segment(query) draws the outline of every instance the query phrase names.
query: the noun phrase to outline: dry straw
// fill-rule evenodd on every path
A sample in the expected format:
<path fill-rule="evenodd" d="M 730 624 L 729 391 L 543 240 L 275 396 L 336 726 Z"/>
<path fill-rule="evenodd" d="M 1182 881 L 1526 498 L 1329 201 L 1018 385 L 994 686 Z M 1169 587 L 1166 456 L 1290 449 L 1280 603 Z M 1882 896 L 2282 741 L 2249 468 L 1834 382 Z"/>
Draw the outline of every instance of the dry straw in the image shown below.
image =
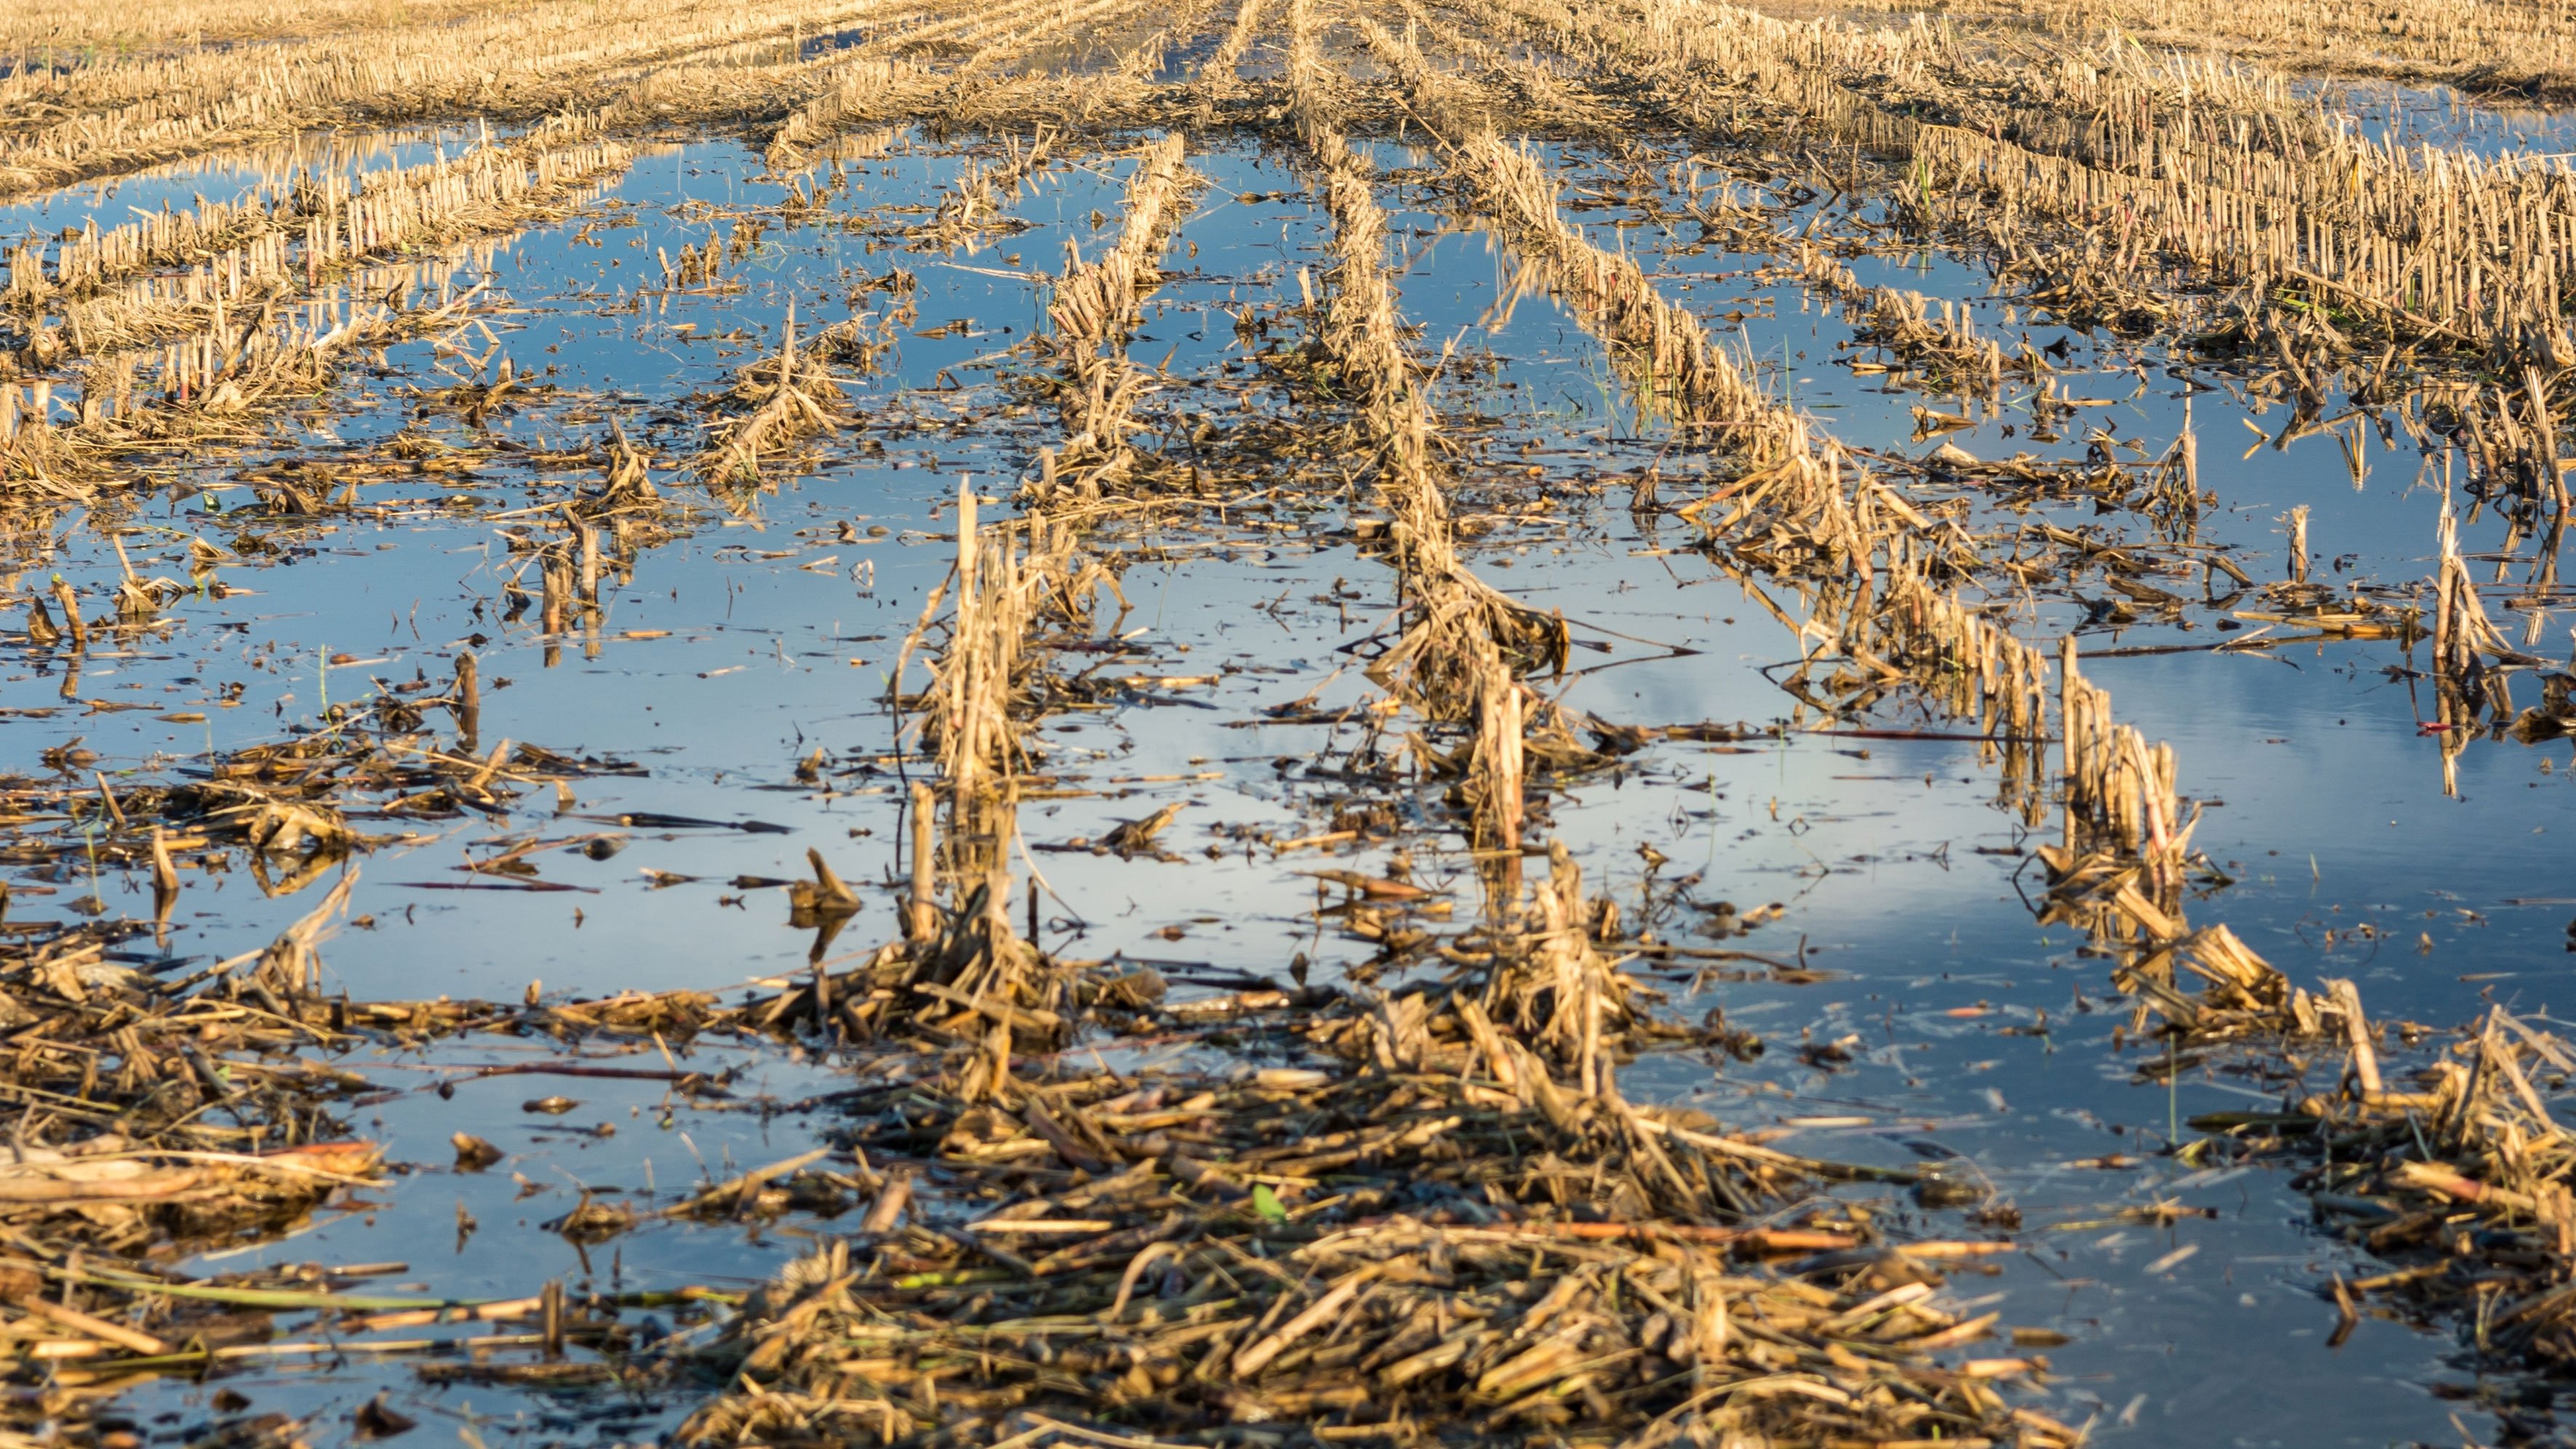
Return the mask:
<path fill-rule="evenodd" d="M 2049 264 L 2119 291 L 2218 277 L 2310 402 L 2353 321 L 2506 359 L 2509 380 L 2457 395 L 2484 474 L 2565 519 L 2550 376 L 2571 361 L 2558 273 L 2576 254 L 2576 172 L 2364 141 L 2262 69 L 2100 47 L 2005 57 L 1958 25 L 1786 21 L 1729 5 L 1477 0 L 1443 13 L 1403 0 L 1404 31 L 1348 15 L 1386 80 L 1330 64 L 1311 0 L 1287 0 L 1285 77 L 1243 77 L 1267 10 L 1246 0 L 1196 82 L 1155 83 L 1206 7 L 1149 17 L 1113 0 L 867 6 L 868 39 L 809 63 L 805 39 L 849 7 L 764 0 L 722 11 L 605 0 L 581 15 L 446 6 L 361 32 L 337 4 L 297 43 L 15 74 L 0 83 L 0 193 L 287 134 L 319 117 L 600 110 L 357 186 L 313 179 L 17 251 L 4 300 L 31 321 L 25 365 L 80 373 L 0 386 L 0 468 L 32 493 L 77 498 L 112 446 L 176 440 L 323 381 L 335 353 L 462 319 L 444 276 L 389 259 L 554 213 L 626 157 L 602 130 L 709 119 L 758 126 L 780 171 L 844 149 L 845 133 L 923 114 L 955 126 L 1054 114 L 1106 125 L 1155 110 L 1286 123 L 1333 225 L 1331 266 L 1290 370 L 1349 429 L 1403 593 L 1403 632 L 1371 676 L 1429 720 L 1412 757 L 1451 776 L 1492 895 L 1483 925 L 1445 944 L 1459 975 L 1431 992 L 1263 993 L 1169 1008 L 1153 973 L 1056 961 L 1011 926 L 1017 800 L 1037 764 L 1031 728 L 1061 696 L 1044 641 L 1092 632 L 1094 595 L 1116 581 L 1058 517 L 994 528 L 960 489 L 954 567 L 901 656 L 930 651 L 928 689 L 895 699 L 922 743 L 901 935 L 835 974 L 823 950 L 861 901 L 818 853 L 790 900 L 816 936 L 811 975 L 737 1013 L 681 996 L 509 1017 L 553 1031 L 669 1023 L 815 1035 L 872 1057 L 856 1141 L 942 1157 L 947 1179 L 924 1185 L 858 1162 L 868 1263 L 830 1249 L 761 1290 L 703 1359 L 734 1387 L 689 1422 L 691 1439 L 1173 1441 L 1218 1423 L 1316 1418 L 1375 1433 L 1385 1410 L 1490 1436 L 1597 1432 L 1624 1440 L 2070 1443 L 2078 1436 L 1994 1391 L 2040 1366 L 2020 1357 L 1931 1365 L 1990 1326 L 1933 1302 L 1931 1273 L 1832 1201 L 1792 1206 L 1831 1171 L 1621 1097 L 1619 1066 L 1655 1040 L 1694 1040 L 1617 961 L 1639 949 L 1560 843 L 1524 900 L 1541 769 L 1588 755 L 1524 675 L 1563 663 L 1567 630 L 1480 581 L 1461 556 L 1450 496 L 1461 474 L 1397 303 L 1377 174 L 1345 129 L 1431 134 L 1449 195 L 1601 342 L 1634 397 L 1724 468 L 1686 516 L 1728 566 L 1799 591 L 1814 652 L 1791 681 L 1834 718 L 1901 689 L 1977 726 L 2036 810 L 2049 664 L 1979 587 L 1999 573 L 1952 515 L 1919 505 L 1761 388 L 1640 264 L 1566 220 L 1544 156 L 1495 132 L 1529 120 L 1601 132 L 1607 92 L 1728 138 L 1800 132 L 1879 159 L 1900 223 L 2016 248 L 2034 217 L 2064 240 Z M 2561 1049 L 2501 1013 L 2406 1085 L 2386 1073 L 2356 990 L 2299 991 L 2224 927 L 2189 928 L 2180 906 L 2193 825 L 2171 752 L 2118 723 L 2067 641 L 2057 669 L 2065 817 L 2045 906 L 2113 951 L 2120 985 L 2194 1050 L 2264 1034 L 2351 1073 L 2261 1124 L 2276 1152 L 2314 1143 L 2333 1212 L 2454 1261 L 2480 1288 L 2485 1340 L 2541 1360 L 2567 1356 L 2565 1137 L 2528 1078 Z M 226 764 L 184 801 L 74 776 L 50 805 L 151 870 L 165 923 L 194 853 L 221 841 L 290 889 L 317 884 L 363 846 L 333 781 L 398 779 L 405 812 L 489 808 L 550 758 L 505 742 L 485 757 L 331 735 Z M 1031 499 L 1071 503 L 1151 470 L 1130 440 L 1142 379 L 1125 352 L 1191 181 L 1177 133 L 1140 154 L 1116 247 L 1069 263 L 1049 303 L 1066 447 Z M 826 361 L 870 355 L 894 312 L 782 344 L 737 375 L 697 473 L 744 483 L 838 418 Z M 598 620 L 602 580 L 655 500 L 648 460 L 619 433 L 600 455 L 603 489 L 512 541 L 548 637 Z M 1961 312 L 1885 288 L 1763 226 L 1758 240 L 1936 386 L 1980 393 L 2022 369 Z M 316 954 L 347 877 L 271 948 L 235 962 L 227 994 L 317 1032 L 396 1019 L 448 1030 L 482 1006 L 334 1007 L 315 999 Z M 1190 1011 L 1321 1066 L 1112 1075 L 1059 1054 L 1085 1022 L 1180 1033 Z M 2464 744 L 2502 654 L 2444 511 L 2433 623 L 2446 756 Z M 29 596 L 28 647 L 81 654 L 148 634 L 185 586 L 128 570 L 110 589 Z M 938 246 L 978 241 L 1053 152 L 1045 137 L 968 171 L 922 236 Z M 102 942 L 77 927 L 0 965 L 70 1033 L 110 1030 L 73 1009 Z M 217 1078 L 177 1060 L 170 1142 L 213 1140 Z M 1127 40 L 1088 76 L 1008 72 L 1092 29 Z M 46 1044 L 25 1065 L 69 1103 L 91 1099 L 97 1063 Z M 220 0 L 168 17 L 243 37 L 283 23 L 261 0 Z M 245 1042 L 240 1024 L 139 986 L 176 1037 Z M 477 676 L 468 660 L 449 699 L 376 704 L 389 727 L 441 706 L 474 735 Z M 731 286 L 714 243 L 665 265 L 667 286 Z M 1428 1183 L 1475 1209 L 1443 1223 L 1390 1215 Z M 1446 15 L 1587 65 L 1577 86 Z M 448 402 L 485 410 L 517 383 L 504 365 L 449 390 Z M 2352 16 L 2339 0 L 2283 0 L 2237 23 Z M 246 1102 L 263 1130 L 311 1104 L 263 1086 Z M 2159 485 L 2199 504 L 2188 437 Z M 103 1101 L 157 1101 L 133 1061 Z M 2282 292 L 2334 301 L 2331 323 L 2281 310 Z M 2370 1289 L 2441 1300 L 2432 1274 Z M 2470 1218 L 2499 1249 L 2433 1233 Z M 266 1207 L 302 1203 L 253 1167 Z M 965 1202 L 1010 1201 L 957 1227 Z"/>
<path fill-rule="evenodd" d="M 799 441 L 837 426 L 842 389 L 819 362 L 800 347 L 792 298 L 782 324 L 778 354 L 743 368 L 717 405 L 735 415 L 709 427 L 709 444 L 689 466 L 691 472 L 709 486 L 762 483 L 761 456 L 781 451 Z"/>
<path fill-rule="evenodd" d="M 262 47 L 250 53 L 206 49 L 130 66 L 80 66 L 59 73 L 25 72 L 0 86 L 0 100 L 51 110 L 63 118 L 0 138 L 0 196 L 360 119 L 391 122 L 465 112 L 529 118 L 612 103 L 648 120 L 685 100 L 688 75 L 724 75 L 729 109 L 764 101 L 772 70 L 793 79 L 803 68 L 779 65 L 779 42 L 824 29 L 848 10 L 836 0 L 763 0 L 727 7 L 675 6 L 668 0 L 604 0 L 577 10 L 480 8 L 464 19 L 425 10 L 402 23 Z M 683 87 L 655 100 L 656 86 Z"/>

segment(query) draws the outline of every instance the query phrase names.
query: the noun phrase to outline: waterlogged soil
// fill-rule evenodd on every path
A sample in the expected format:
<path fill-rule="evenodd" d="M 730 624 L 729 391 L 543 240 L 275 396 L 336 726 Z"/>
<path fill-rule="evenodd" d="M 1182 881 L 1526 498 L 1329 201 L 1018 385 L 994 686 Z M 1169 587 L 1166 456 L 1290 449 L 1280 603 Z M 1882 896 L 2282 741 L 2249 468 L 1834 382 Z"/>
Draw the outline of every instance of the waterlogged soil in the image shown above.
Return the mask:
<path fill-rule="evenodd" d="M 322 946 L 326 990 L 362 999 L 573 997 L 670 988 L 743 990 L 809 969 L 783 890 L 815 850 L 869 899 L 830 951 L 860 952 L 892 933 L 912 748 L 886 704 L 904 638 L 951 564 L 961 484 L 999 516 L 1058 429 L 1035 386 L 1048 273 L 1113 241 L 1129 152 L 1072 147 L 1008 205 L 1020 227 L 952 252 L 912 243 L 974 148 L 900 134 L 802 213 L 742 143 L 705 139 L 649 152 L 579 217 L 463 258 L 492 288 L 463 337 L 389 348 L 249 454 L 167 458 L 125 494 L 18 520 L 0 545 L 22 590 L 59 574 L 93 598 L 131 567 L 184 579 L 197 539 L 231 555 L 153 631 L 81 658 L 8 635 L 0 770 L 50 778 L 74 746 L 116 787 L 193 775 L 237 749 L 330 729 L 352 707 L 478 658 L 481 751 L 506 737 L 589 763 L 568 789 L 448 823 L 369 819 L 346 924 Z M 1428 189 L 1434 158 L 1382 146 L 1399 289 L 1459 460 L 1471 566 L 1517 599 L 1565 614 L 1578 647 L 1552 694 L 1622 724 L 1745 724 L 1740 738 L 1660 741 L 1545 802 L 1546 832 L 1660 939 L 1743 958 L 1650 974 L 1689 1018 L 1719 1011 L 1764 1051 L 1647 1058 L 1622 1083 L 1631 1097 L 1696 1105 L 1804 1155 L 1865 1162 L 1941 1161 L 2019 1211 L 2027 1248 L 1953 1290 L 1976 1311 L 2055 1334 L 2050 1410 L 2123 1444 L 2445 1442 L 2492 1425 L 2445 1337 L 2374 1318 L 2336 1348 L 2326 1280 L 2371 1269 L 2310 1229 L 2305 1200 L 2267 1169 L 2200 1170 L 2165 1155 L 2195 1113 L 2273 1105 L 2277 1094 L 2201 1071 L 2149 1084 L 2100 960 L 2070 928 L 2039 924 L 2035 832 L 1957 722 L 1895 702 L 1828 732 L 1776 682 L 1810 647 L 1633 486 L 1651 468 L 1663 509 L 1690 499 L 1709 464 L 1628 396 L 1598 346 Z M 1312 871 L 1405 872 L 1466 918 L 1477 879 L 1425 795 L 1327 844 L 1354 792 L 1341 771 L 1368 718 L 1364 660 L 1392 637 L 1393 575 L 1348 529 L 1351 482 L 1309 459 L 1189 514 L 1112 517 L 1102 543 L 1129 551 L 1114 651 L 1083 662 L 1099 701 L 1047 721 L 1018 859 L 1049 951 L 1154 964 L 1183 993 L 1383 977 Z M 2402 642 L 2306 638 L 2233 617 L 2258 601 L 2163 577 L 2178 605 L 2126 608 L 2093 578 L 2029 600 L 2025 638 L 2074 630 L 2125 720 L 2176 747 L 2202 850 L 2233 879 L 2200 906 L 2298 981 L 2353 976 L 2376 1015 L 2450 1025 L 2496 1002 L 2550 1021 L 2575 908 L 2561 842 L 2576 826 L 2568 744 L 2475 740 L 2450 792 Z M 727 1095 L 685 1096 L 664 1080 L 530 1075 L 552 1047 L 471 1040 L 346 1057 L 384 1089 L 357 1122 L 406 1169 L 285 1236 L 174 1264 L 180 1271 L 399 1262 L 374 1288 L 467 1300 L 573 1288 L 746 1290 L 835 1226 L 796 1212 L 767 1225 L 660 1222 L 588 1247 L 547 1228 L 588 1196 L 638 1208 L 817 1145 L 840 1073 L 789 1048 L 668 1044 L 587 1063 L 710 1073 Z M 2442 467 L 2364 419 L 2292 440 L 2288 409 L 2246 400 L 2241 378 L 2028 317 L 2028 304 L 1941 254 L 1853 259 L 1859 278 L 1968 301 L 1986 335 L 2045 348 L 2075 415 L 2036 435 L 2028 383 L 1975 403 L 1899 387 L 1818 295 L 1622 201 L 1627 173 L 1568 150 L 1573 216 L 1640 259 L 1774 387 L 1855 447 L 1918 456 L 1944 443 L 1984 458 L 2160 454 L 2190 427 L 2211 492 L 2197 534 L 2259 583 L 2283 576 L 2288 511 L 2307 506 L 2311 577 L 2400 604 L 2431 574 Z M 1167 448 L 1209 447 L 1290 405 L 1262 349 L 1293 344 L 1327 261 L 1328 221 L 1281 159 L 1236 146 L 1191 157 L 1205 178 L 1130 353 L 1156 376 L 1139 410 Z M 219 1391 L 344 1439 L 371 1398 L 466 1442 L 653 1439 L 696 1394 L 431 1382 L 359 1337 L 342 1354 L 143 1385 L 117 1407 L 156 1436 L 204 1423 Z M 703 447 L 707 400 L 782 333 L 910 306 L 873 370 L 836 369 L 858 421 L 728 504 L 670 467 Z M 577 460 L 614 425 L 661 462 L 654 481 L 685 515 L 611 562 L 596 618 L 544 635 L 507 538 L 600 474 Z M 272 897 L 247 872 L 189 874 L 156 970 L 253 952 L 310 909 L 334 876 Z M 62 863 L 10 875 L 10 920 L 149 915 L 150 878 Z M 2016 510 L 1964 486 L 1979 527 L 2052 524 L 2143 542 L 2149 522 L 2077 497 Z M 2457 491 L 2466 550 L 2499 609 L 2530 563 Z M 277 514 L 252 478 L 289 459 L 325 465 L 342 508 Z M 491 372 L 505 354 L 523 386 L 477 425 L 422 395 Z M 11 208 L 12 227 L 155 201 L 132 182 Z M 658 256 L 737 240 L 720 285 L 665 289 Z M 2533 655 L 2562 657 L 2567 625 L 2546 595 L 2499 621 Z M 373 469 L 400 435 L 458 449 L 466 467 Z M 1122 857 L 1090 843 L 1177 804 L 1153 851 Z M 460 1130 L 507 1154 L 479 1172 L 449 1165 Z M 1960 1216 L 1896 1196 L 1884 1208 L 1957 1236 Z M 462 867 L 535 841 L 518 875 Z M 406 134 L 364 164 L 395 164 L 441 138 Z M 1919 407 L 1966 420 L 1922 436 Z M 642 1334 L 693 1331 L 665 1311 Z"/>

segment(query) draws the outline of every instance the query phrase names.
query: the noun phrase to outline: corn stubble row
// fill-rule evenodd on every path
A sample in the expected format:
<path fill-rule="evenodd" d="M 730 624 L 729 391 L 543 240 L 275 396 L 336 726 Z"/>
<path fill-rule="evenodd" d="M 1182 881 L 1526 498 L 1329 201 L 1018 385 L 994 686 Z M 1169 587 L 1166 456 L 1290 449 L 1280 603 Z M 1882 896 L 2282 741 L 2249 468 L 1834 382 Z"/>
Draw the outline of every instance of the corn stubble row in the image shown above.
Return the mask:
<path fill-rule="evenodd" d="M 1061 450 L 1045 449 L 1031 496 L 1043 505 L 1061 489 L 1093 502 L 1126 486 L 1142 458 L 1131 437 L 1144 426 L 1132 417 L 1133 404 L 1149 383 L 1128 355 L 1128 343 L 1141 319 L 1143 302 L 1160 283 L 1159 257 L 1181 218 L 1180 211 L 1201 179 L 1185 165 L 1185 139 L 1174 133 L 1147 146 L 1126 186 L 1123 223 L 1116 243 L 1103 255 L 1086 263 L 1068 243 L 1068 266 L 1054 286 L 1047 310 L 1061 375 L 1055 381 L 1057 409 L 1065 436 Z"/>
<path fill-rule="evenodd" d="M 459 155 L 412 167 L 349 174 L 335 166 L 313 165 L 268 178 L 235 200 L 203 200 L 185 212 L 164 208 L 102 231 L 92 215 L 79 231 L 52 242 L 32 238 L 7 252 L 8 282 L 0 288 L 0 302 L 13 306 L 97 295 L 118 278 L 186 266 L 222 274 L 237 300 L 241 277 L 287 270 L 283 261 L 234 254 L 255 241 L 278 238 L 280 246 L 300 240 L 309 271 L 350 256 L 401 246 L 423 228 L 480 206 L 504 205 L 569 176 L 598 171 L 628 150 L 605 142 L 598 114 L 567 113 L 544 121 L 499 146 L 486 139 Z"/>
<path fill-rule="evenodd" d="M 628 147 L 606 139 L 531 141 L 360 178 L 310 173 L 262 200 L 160 215 L 62 242 L 50 270 L 32 244 L 17 251 L 0 305 L 21 319 L 26 343 L 0 359 L 0 479 L 55 488 L 84 485 L 100 472 L 103 449 L 231 431 L 229 419 L 276 399 L 310 395 L 326 383 L 333 356 L 461 324 L 471 296 L 454 292 L 448 248 L 566 214 L 632 159 Z M 186 238 L 233 243 L 177 273 L 150 271 L 156 248 L 184 248 Z M 49 372 L 78 361 L 76 418 L 58 428 Z M 23 391 L 9 379 L 28 372 L 39 374 Z M 428 260 L 398 260 L 426 250 Z"/>
<path fill-rule="evenodd" d="M 1133 0 L 1012 0 L 997 7 L 942 16 L 934 12 L 821 62 L 820 78 L 803 86 L 810 94 L 769 132 L 764 158 L 772 171 L 783 174 L 808 164 L 832 139 L 862 127 L 919 116 L 955 126 L 1010 126 L 1027 116 L 1057 115 L 1072 123 L 1111 124 L 1155 89 L 1146 80 L 1170 38 L 1159 30 L 1122 53 L 1106 73 L 1073 80 L 1033 70 L 1014 75 L 996 73 L 1050 42 L 1128 16 Z M 944 69 L 932 63 L 943 55 L 951 58 Z"/>
<path fill-rule="evenodd" d="M 1637 0 L 1582 8 L 1541 0 L 1510 0 L 1496 8 L 1589 61 L 1623 71 L 1693 124 L 1737 133 L 1790 124 L 1899 164 L 1893 188 L 2007 239 L 2025 214 L 2083 228 L 2095 258 L 2135 272 L 2141 290 L 2163 290 L 2169 269 L 2307 292 L 2410 339 L 2458 342 L 2566 365 L 2576 353 L 2564 324 L 2565 279 L 2576 245 L 2576 175 L 2562 159 L 2499 160 L 2363 137 L 2273 76 L 2237 64 L 2147 59 L 2126 43 L 2059 55 L 2055 66 L 2003 62 L 1958 27 L 1780 20 L 1743 7 Z"/>
<path fill-rule="evenodd" d="M 29 71 L 0 81 L 0 114 L 28 111 L 60 116 L 44 125 L 0 130 L 0 196 L 324 125 L 458 114 L 534 117 L 611 102 L 656 73 L 707 66 L 740 72 L 795 34 L 826 33 L 890 8 L 860 0 L 776 0 L 744 6 L 708 7 L 657 0 L 604 0 L 575 10 L 484 7 L 461 21 L 423 15 L 421 22 L 253 48 L 248 66 L 238 51 L 192 53 L 143 63 Z M 820 63 L 761 67 L 791 84 Z"/>
<path fill-rule="evenodd" d="M 2301 71 L 2443 82 L 2508 103 L 2525 96 L 2560 100 L 2576 85 L 2576 17 L 2542 0 L 2505 0 L 2465 7 L 2442 0 L 2258 0 L 2216 7 L 2191 0 L 2048 0 L 1990 12 L 2017 25 L 2039 25 L 2082 40 L 2112 29 L 2154 46 L 2194 50 L 2209 47 Z M 1919 8 L 1901 0 L 1868 0 L 1852 10 L 1909 11 Z M 1987 6 L 1951 6 L 1952 15 L 1984 19 Z"/>
<path fill-rule="evenodd" d="M 634 154 L 620 142 L 591 140 L 529 148 L 485 150 L 365 178 L 308 175 L 263 206 L 231 207 L 215 202 L 190 213 L 168 213 L 62 243 L 49 274 L 32 244 L 13 255 L 9 285 L 0 302 L 28 319 L 30 337 L 18 361 L 30 370 L 157 341 L 164 334 L 220 330 L 225 313 L 238 317 L 314 289 L 326 276 L 474 236 L 513 231 L 572 209 L 582 189 L 625 169 Z M 195 258 L 183 273 L 158 269 L 155 254 Z M 231 244 L 212 251 L 211 241 L 234 238 Z"/>
<path fill-rule="evenodd" d="M 1504 853 L 1492 891 L 1508 911 L 1517 909 L 1517 860 L 1528 815 L 1525 768 L 1535 756 L 1562 765 L 1587 765 L 1589 753 L 1575 738 L 1591 722 L 1536 693 L 1520 677 L 1541 667 L 1562 671 L 1568 642 L 1565 622 L 1519 605 L 1473 572 L 1460 557 L 1446 494 L 1452 482 L 1431 409 L 1402 336 L 1394 293 L 1385 269 L 1386 219 L 1374 198 L 1375 166 L 1355 151 L 1339 127 L 1307 4 L 1290 5 L 1290 112 L 1305 153 L 1322 183 L 1336 261 L 1314 346 L 1335 391 L 1352 399 L 1358 428 L 1373 455 L 1374 487 L 1388 518 L 1386 534 L 1409 609 L 1396 645 L 1371 663 L 1368 676 L 1433 721 L 1469 721 L 1472 746 L 1464 762 L 1433 762 L 1445 770 L 1461 765 L 1477 843 Z"/>
<path fill-rule="evenodd" d="M 716 9 L 664 0 L 607 1 L 573 11 L 475 6 L 464 16 L 415 15 L 414 22 L 275 42 L 249 52 L 189 52 L 120 63 L 24 70 L 0 77 L 0 196 L 362 119 L 384 123 L 462 113 L 526 119 L 587 107 L 629 126 L 692 120 L 740 123 L 804 103 L 846 81 L 848 68 L 882 51 L 969 41 L 969 67 L 998 65 L 1053 31 L 1117 13 L 1111 0 L 1080 6 L 1029 0 L 962 14 L 886 0 L 794 0 Z M 795 42 L 862 26 L 891 38 L 802 60 Z"/>

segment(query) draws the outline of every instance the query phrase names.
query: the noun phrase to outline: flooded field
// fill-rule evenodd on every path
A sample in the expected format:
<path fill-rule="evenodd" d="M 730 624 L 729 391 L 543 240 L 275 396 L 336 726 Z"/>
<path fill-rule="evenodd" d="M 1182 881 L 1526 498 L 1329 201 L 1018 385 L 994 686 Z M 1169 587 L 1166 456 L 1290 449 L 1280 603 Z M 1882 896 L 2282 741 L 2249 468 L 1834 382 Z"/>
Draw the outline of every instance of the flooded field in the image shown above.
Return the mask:
<path fill-rule="evenodd" d="M 145 30 L 0 20 L 0 790 L 0 1043 L 12 1053 L 0 1264 L 7 1444 L 918 1444 L 2553 1444 L 2576 1336 L 2570 1019 L 2576 614 L 2562 607 L 2576 190 L 2546 86 L 2449 89 L 2451 54 L 2350 67 L 2153 50 L 2068 19 L 1789 18 L 1696 3 L 901 7 L 325 8 L 297 21 L 229 0 Z"/>

